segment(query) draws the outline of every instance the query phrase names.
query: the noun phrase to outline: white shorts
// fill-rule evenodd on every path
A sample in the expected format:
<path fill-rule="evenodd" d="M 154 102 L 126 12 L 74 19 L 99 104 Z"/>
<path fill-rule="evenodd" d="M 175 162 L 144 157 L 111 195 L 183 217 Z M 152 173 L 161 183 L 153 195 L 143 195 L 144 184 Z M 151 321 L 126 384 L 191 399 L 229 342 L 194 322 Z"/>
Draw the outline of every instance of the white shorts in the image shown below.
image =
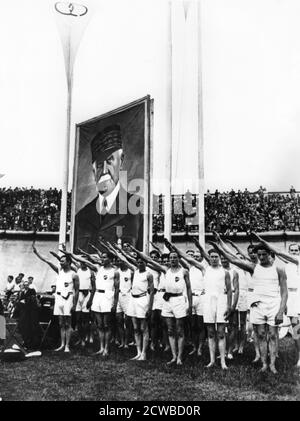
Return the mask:
<path fill-rule="evenodd" d="M 243 312 L 248 310 L 248 294 L 247 290 L 240 290 L 239 293 L 239 297 L 237 306 L 237 310 Z"/>
<path fill-rule="evenodd" d="M 162 310 L 164 301 L 163 297 L 164 293 L 164 291 L 158 291 L 154 294 L 153 309 L 154 310 Z"/>
<path fill-rule="evenodd" d="M 90 298 L 90 292 L 89 290 L 86 296 L 85 296 L 83 292 L 80 291 L 79 294 L 75 312 L 80 312 L 89 313 L 90 309 L 87 309 L 87 304 Z"/>
<path fill-rule="evenodd" d="M 224 313 L 226 312 L 227 308 L 227 294 L 220 294 L 216 296 L 204 294 L 204 323 L 227 323 L 224 317 Z"/>
<path fill-rule="evenodd" d="M 127 315 L 128 306 L 130 298 L 130 292 L 125 293 L 121 293 L 121 291 L 119 294 L 117 308 L 116 312 L 118 313 L 122 313 L 121 312 Z"/>
<path fill-rule="evenodd" d="M 192 295 L 192 314 L 194 315 L 203 316 L 204 310 L 204 295 L 201 295 L 201 293 L 195 293 L 198 295 Z"/>
<path fill-rule="evenodd" d="M 148 294 L 141 297 L 135 298 L 131 295 L 130 296 L 128 304 L 127 312 L 127 316 L 132 317 L 145 319 L 149 306 L 149 294 Z"/>
<path fill-rule="evenodd" d="M 250 308 L 250 323 L 259 325 L 263 324 L 267 324 L 271 326 L 276 326 L 275 321 L 275 317 L 279 310 L 281 301 L 280 298 L 275 298 L 266 302 L 259 301 L 256 306 Z"/>
<path fill-rule="evenodd" d="M 176 318 L 177 319 L 182 318 L 187 316 L 188 305 L 186 297 L 183 295 L 180 296 L 170 297 L 168 301 L 164 300 L 161 315 L 164 317 Z"/>
<path fill-rule="evenodd" d="M 92 311 L 97 312 L 104 313 L 110 313 L 113 305 L 114 291 L 107 291 L 103 293 L 96 291 L 94 295 L 92 304 L 91 309 Z"/>
<path fill-rule="evenodd" d="M 72 293 L 67 299 L 64 299 L 61 295 L 55 294 L 55 301 L 53 314 L 57 316 L 71 316 L 71 310 L 73 306 L 73 301 L 74 297 Z"/>
<path fill-rule="evenodd" d="M 298 317 L 299 311 L 299 301 L 300 297 L 299 296 L 298 291 L 291 291 L 289 288 L 288 290 L 287 309 L 287 316 L 292 317 Z"/>

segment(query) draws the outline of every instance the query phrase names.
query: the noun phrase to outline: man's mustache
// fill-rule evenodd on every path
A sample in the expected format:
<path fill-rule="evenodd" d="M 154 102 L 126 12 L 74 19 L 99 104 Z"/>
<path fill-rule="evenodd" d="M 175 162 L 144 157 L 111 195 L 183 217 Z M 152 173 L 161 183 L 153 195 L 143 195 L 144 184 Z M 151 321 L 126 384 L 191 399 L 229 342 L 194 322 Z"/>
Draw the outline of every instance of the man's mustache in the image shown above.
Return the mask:
<path fill-rule="evenodd" d="M 106 182 L 107 181 L 111 180 L 111 175 L 107 173 L 108 174 L 103 175 L 99 178 L 98 183 Z"/>

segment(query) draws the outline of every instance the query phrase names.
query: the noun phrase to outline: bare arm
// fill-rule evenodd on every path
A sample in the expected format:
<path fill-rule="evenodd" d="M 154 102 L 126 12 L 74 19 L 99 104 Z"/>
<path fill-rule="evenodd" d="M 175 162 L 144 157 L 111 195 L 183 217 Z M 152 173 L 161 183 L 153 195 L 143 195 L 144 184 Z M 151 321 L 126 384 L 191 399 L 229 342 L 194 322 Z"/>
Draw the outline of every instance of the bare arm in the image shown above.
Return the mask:
<path fill-rule="evenodd" d="M 45 263 L 47 263 L 58 275 L 59 271 L 58 266 L 57 266 L 49 260 L 41 255 L 40 254 L 37 250 L 35 246 L 33 244 L 32 246 L 33 252 L 39 259 Z"/>
<path fill-rule="evenodd" d="M 164 240 L 164 241 L 170 244 L 172 247 L 177 253 L 181 259 L 181 263 L 183 259 L 189 263 L 189 265 L 194 266 L 201 271 L 204 276 L 205 270 L 205 269 L 203 265 L 199 262 L 193 258 L 184 253 L 180 250 L 173 244 L 169 243 L 167 239 Z M 184 267 L 187 269 L 189 269 L 189 267 Z"/>
<path fill-rule="evenodd" d="M 233 281 L 232 281 L 234 292 L 234 297 L 231 309 L 232 309 L 233 312 L 236 308 L 238 303 L 239 295 L 239 276 L 238 272 L 234 271 L 233 274 Z"/>
<path fill-rule="evenodd" d="M 192 239 L 203 257 L 208 263 L 210 266 L 210 259 L 208 253 L 206 253 L 205 249 L 200 245 L 199 241 L 192 237 Z"/>
<path fill-rule="evenodd" d="M 238 258 L 237 257 L 227 253 L 217 244 L 213 242 L 209 242 L 215 249 L 227 259 L 234 265 L 238 267 L 251 273 L 252 274 L 254 270 L 255 266 L 253 263 L 249 262 L 247 262 Z"/>
<path fill-rule="evenodd" d="M 91 294 L 89 300 L 87 304 L 87 308 L 90 308 L 92 304 L 93 298 L 96 290 L 95 277 L 95 276 L 94 272 L 91 272 L 91 288 L 92 286 Z"/>
<path fill-rule="evenodd" d="M 154 288 L 153 275 L 150 273 L 148 273 L 147 277 L 148 283 L 148 287 L 150 295 L 149 304 L 148 310 L 146 314 L 146 318 L 149 316 L 152 310 L 154 298 Z"/>
<path fill-rule="evenodd" d="M 279 310 L 276 316 L 275 317 L 275 323 L 278 324 L 282 323 L 283 319 L 283 314 L 285 310 L 288 296 L 288 293 L 286 279 L 286 274 L 284 269 L 282 268 L 277 267 L 278 278 L 280 289 L 281 301 Z"/>
<path fill-rule="evenodd" d="M 69 252 L 64 251 L 60 251 L 63 253 L 67 255 L 69 255 L 76 261 L 83 263 L 85 263 L 88 268 L 96 272 L 97 272 L 98 268 L 88 260 L 83 258 L 82 257 Z"/>
<path fill-rule="evenodd" d="M 187 270 L 184 270 L 184 279 L 186 284 L 189 307 L 188 310 L 188 315 L 191 316 L 192 314 L 192 294 L 190 281 L 189 274 Z"/>
<path fill-rule="evenodd" d="M 78 300 L 79 294 L 79 278 L 77 274 L 74 274 L 73 277 L 73 282 L 75 293 L 73 300 L 73 311 L 74 309 L 75 311 Z"/>
<path fill-rule="evenodd" d="M 230 244 L 236 251 L 248 261 L 251 261 L 248 256 L 244 253 L 242 249 L 235 244 L 235 243 L 230 240 L 226 240 L 226 242 Z"/>
<path fill-rule="evenodd" d="M 231 311 L 232 295 L 231 281 L 229 272 L 226 269 L 225 271 L 225 282 L 227 294 L 227 309 L 224 314 L 225 319 L 227 319 Z"/>
<path fill-rule="evenodd" d="M 288 261 L 297 265 L 299 264 L 299 260 L 297 259 L 293 256 L 289 254 L 282 251 L 283 250 L 278 249 L 265 240 L 257 234 L 253 232 L 253 236 L 257 239 L 264 244 L 279 257 L 280 257 Z"/>
<path fill-rule="evenodd" d="M 154 249 L 158 251 L 159 253 L 160 255 L 161 253 L 161 251 L 158 246 L 156 246 L 153 242 L 149 241 L 149 242 L 153 248 Z"/>
<path fill-rule="evenodd" d="M 114 278 L 114 299 L 113 304 L 112 311 L 115 312 L 117 307 L 119 293 L 120 281 L 120 275 L 118 271 L 115 271 Z"/>

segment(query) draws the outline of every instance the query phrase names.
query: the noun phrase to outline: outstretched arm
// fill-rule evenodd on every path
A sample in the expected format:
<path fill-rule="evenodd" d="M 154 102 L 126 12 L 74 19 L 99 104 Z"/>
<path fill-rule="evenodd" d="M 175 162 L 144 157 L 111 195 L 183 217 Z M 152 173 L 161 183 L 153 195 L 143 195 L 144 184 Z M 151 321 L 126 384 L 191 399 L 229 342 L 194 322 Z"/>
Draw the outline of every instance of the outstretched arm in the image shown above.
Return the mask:
<path fill-rule="evenodd" d="M 215 249 L 233 264 L 240 268 L 249 272 L 252 274 L 254 270 L 255 266 L 253 263 L 247 262 L 238 258 L 237 257 L 225 252 L 218 244 L 213 242 L 209 242 Z"/>
<path fill-rule="evenodd" d="M 210 259 L 208 253 L 206 253 L 205 249 L 201 246 L 198 240 L 192 237 L 192 239 L 198 249 L 203 257 L 208 263 L 210 266 Z"/>
<path fill-rule="evenodd" d="M 127 246 L 133 251 L 137 253 L 146 263 L 149 266 L 156 271 L 162 272 L 166 273 L 166 267 L 160 264 L 153 260 L 153 259 L 142 252 L 133 247 L 132 245 L 128 244 Z"/>
<path fill-rule="evenodd" d="M 282 251 L 283 250 L 278 249 L 265 240 L 257 234 L 253 232 L 253 236 L 260 242 L 264 244 L 279 257 L 281 257 L 289 262 L 299 265 L 299 260 L 293 256 L 289 254 Z"/>
<path fill-rule="evenodd" d="M 189 265 L 194 266 L 201 271 L 204 276 L 205 270 L 205 269 L 203 265 L 201 265 L 201 263 L 191 257 L 185 253 L 184 253 L 173 244 L 172 244 L 166 239 L 164 239 L 166 246 L 167 246 L 166 242 L 167 243 L 173 248 L 181 259 L 181 263 L 182 261 L 182 259 L 188 262 Z M 185 268 L 189 269 L 189 267 L 187 267 Z"/>
<path fill-rule="evenodd" d="M 158 251 L 159 253 L 160 255 L 161 253 L 161 251 L 158 246 L 156 246 L 153 242 L 149 241 L 149 242 L 153 248 L 154 249 Z"/>
<path fill-rule="evenodd" d="M 248 261 L 251 261 L 248 256 L 244 253 L 242 249 L 235 244 L 235 243 L 230 240 L 226 240 L 226 242 L 230 244 L 236 251 Z"/>
<path fill-rule="evenodd" d="M 49 260 L 41 255 L 37 250 L 35 246 L 33 245 L 32 244 L 32 249 L 34 254 L 42 261 L 46 263 L 58 274 L 59 272 L 58 266 L 57 266 Z"/>
<path fill-rule="evenodd" d="M 92 270 L 97 272 L 98 268 L 88 260 L 83 258 L 80 256 L 76 255 L 72 253 L 61 250 L 61 252 L 67 255 L 70 255 L 73 260 L 86 264 L 87 267 Z"/>
<path fill-rule="evenodd" d="M 78 268 L 79 268 L 79 264 L 78 263 L 73 261 L 73 263 L 71 265 L 71 269 L 76 272 L 77 272 Z M 52 251 L 48 252 L 56 258 L 56 259 L 60 261 L 60 257 L 56 252 Z"/>

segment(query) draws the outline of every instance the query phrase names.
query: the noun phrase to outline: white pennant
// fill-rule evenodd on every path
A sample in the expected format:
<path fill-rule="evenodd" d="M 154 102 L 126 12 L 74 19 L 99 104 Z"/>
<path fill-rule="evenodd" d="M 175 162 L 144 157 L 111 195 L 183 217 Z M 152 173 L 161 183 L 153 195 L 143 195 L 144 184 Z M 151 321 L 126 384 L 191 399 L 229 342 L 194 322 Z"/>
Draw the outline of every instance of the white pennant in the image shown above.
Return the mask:
<path fill-rule="evenodd" d="M 68 86 L 69 87 L 72 79 L 73 69 L 77 51 L 84 32 L 91 17 L 93 9 L 91 1 L 82 0 L 82 3 L 58 2 L 53 2 L 53 9 L 55 14 L 55 18 L 58 28 L 62 44 L 65 63 L 65 69 L 67 78 Z"/>

